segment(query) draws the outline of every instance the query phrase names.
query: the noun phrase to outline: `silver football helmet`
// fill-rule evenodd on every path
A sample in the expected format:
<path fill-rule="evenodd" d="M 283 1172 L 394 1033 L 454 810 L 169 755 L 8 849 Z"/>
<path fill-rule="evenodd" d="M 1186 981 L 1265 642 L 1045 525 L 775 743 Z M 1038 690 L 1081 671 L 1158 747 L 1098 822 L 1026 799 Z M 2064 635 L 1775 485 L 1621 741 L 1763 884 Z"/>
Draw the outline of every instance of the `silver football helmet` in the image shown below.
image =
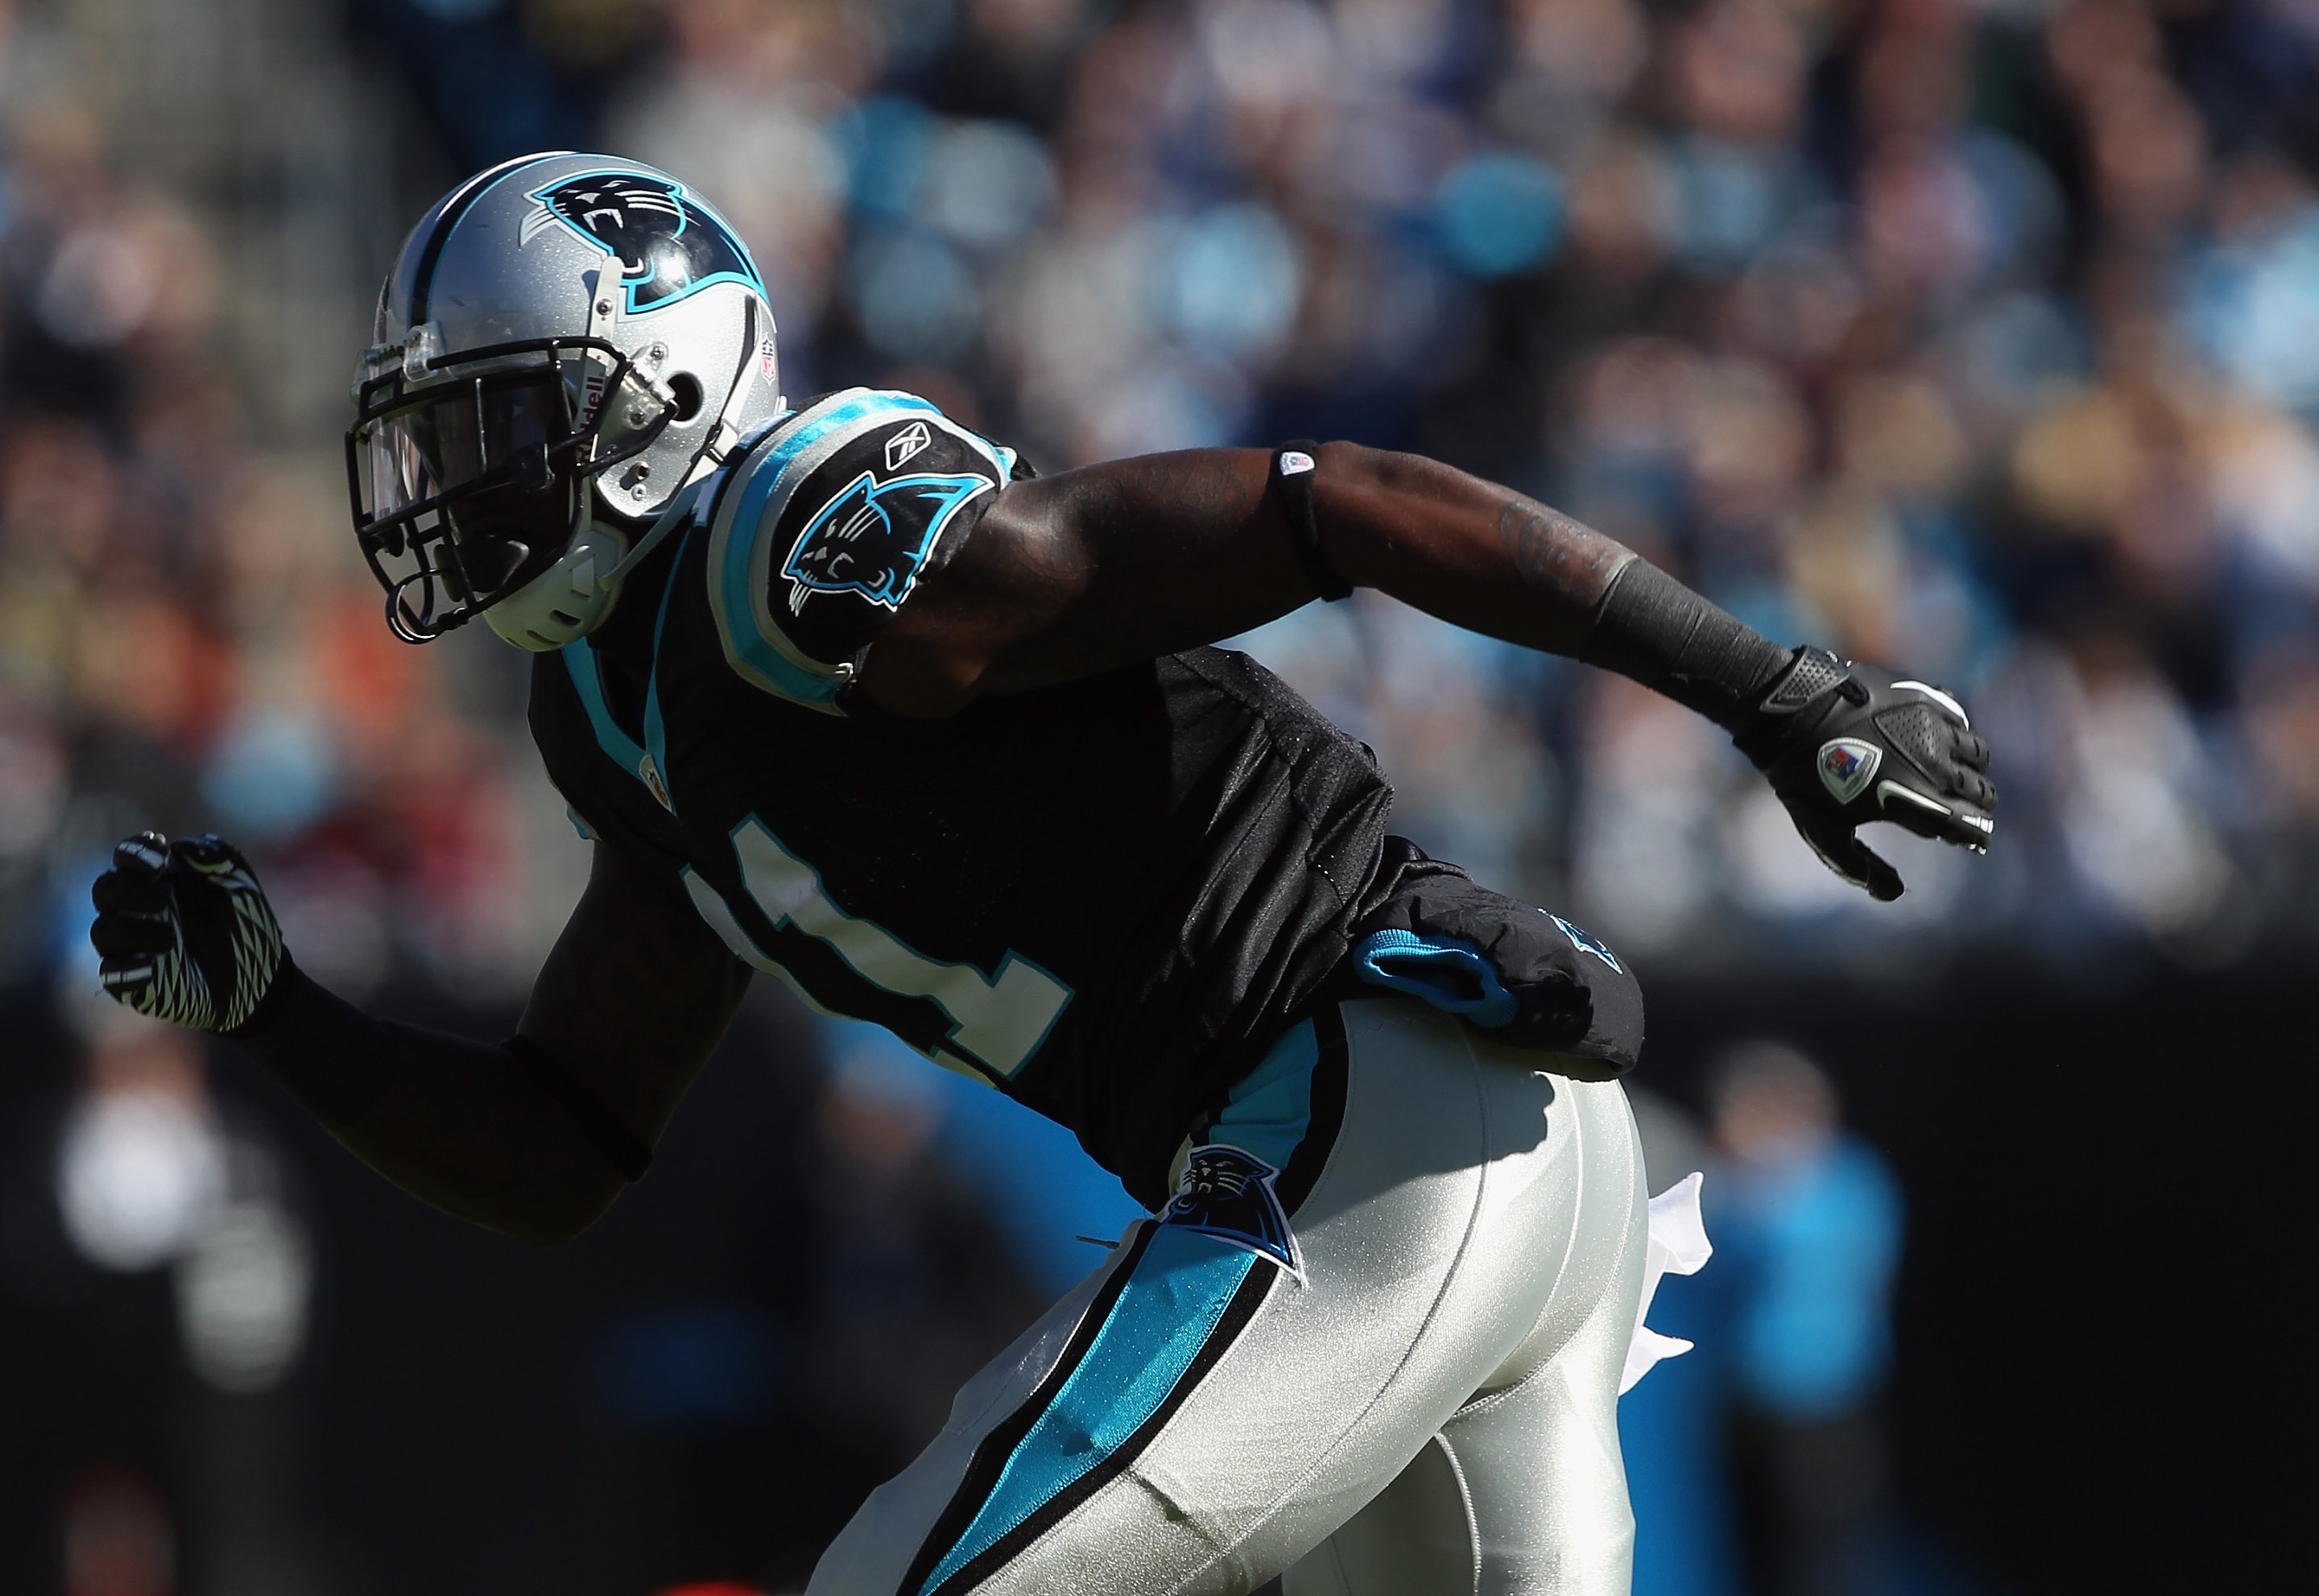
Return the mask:
<path fill-rule="evenodd" d="M 401 638 L 422 643 L 481 615 L 501 638 L 534 652 L 561 647 L 592 630 L 611 610 L 625 575 L 682 518 L 684 489 L 719 465 L 736 441 L 781 412 L 772 316 L 756 266 L 727 222 L 675 178 L 638 163 L 599 156 L 555 152 L 515 158 L 469 178 L 434 205 L 408 238 L 380 293 L 374 343 L 362 353 L 346 451 L 355 527 L 365 555 L 387 593 L 387 620 Z"/>

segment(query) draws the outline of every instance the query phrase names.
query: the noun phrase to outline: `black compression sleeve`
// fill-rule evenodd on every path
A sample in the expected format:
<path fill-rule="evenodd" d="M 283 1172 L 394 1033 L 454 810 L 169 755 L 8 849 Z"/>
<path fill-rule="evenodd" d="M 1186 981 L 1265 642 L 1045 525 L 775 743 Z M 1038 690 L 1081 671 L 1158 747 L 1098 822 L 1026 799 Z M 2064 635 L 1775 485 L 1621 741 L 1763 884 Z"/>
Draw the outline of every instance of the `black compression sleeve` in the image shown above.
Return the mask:
<path fill-rule="evenodd" d="M 1592 631 L 1578 657 L 1584 661 L 1623 674 L 1734 730 L 1792 658 L 1793 651 L 1764 636 L 1639 556 L 1620 568 L 1593 610 Z"/>
<path fill-rule="evenodd" d="M 524 1038 L 496 1046 L 373 1017 L 333 995 L 286 962 L 258 1014 L 231 1037 L 333 1132 L 350 1132 L 393 1091 L 409 1067 L 421 1062 L 483 1069 L 515 1067 L 578 1126 L 599 1152 L 631 1184 L 642 1176 L 653 1159 L 648 1145 L 571 1071 Z"/>
<path fill-rule="evenodd" d="M 249 1053 L 330 1131 L 349 1131 L 391 1092 L 403 1069 L 397 1048 L 378 1033 L 382 1023 L 329 992 L 285 960 L 274 985 L 249 1022 L 229 1037 Z"/>
<path fill-rule="evenodd" d="M 565 1066 L 527 1038 L 517 1033 L 501 1044 L 503 1050 L 515 1059 L 536 1086 L 555 1100 L 600 1152 L 630 1185 L 640 1179 L 652 1164 L 652 1149 L 596 1094 Z"/>

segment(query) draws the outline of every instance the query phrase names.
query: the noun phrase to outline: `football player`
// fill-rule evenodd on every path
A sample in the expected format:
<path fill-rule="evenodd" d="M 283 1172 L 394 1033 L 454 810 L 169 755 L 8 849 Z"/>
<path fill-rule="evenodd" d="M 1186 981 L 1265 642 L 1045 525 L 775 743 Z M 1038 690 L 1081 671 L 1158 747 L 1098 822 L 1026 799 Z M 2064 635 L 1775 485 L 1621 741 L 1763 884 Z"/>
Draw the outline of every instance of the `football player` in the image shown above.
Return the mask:
<path fill-rule="evenodd" d="M 131 838 L 95 888 L 104 986 L 138 1010 L 230 1036 L 370 1165 L 438 1207 L 537 1243 L 573 1236 L 633 1181 L 757 969 L 1062 1123 L 1151 1210 L 1090 1276 L 960 1393 L 948 1426 L 908 1470 L 876 1492 L 820 1562 L 812 1593 L 1245 1591 L 1284 1573 L 1289 1591 L 1622 1591 L 1632 1543 L 1613 1406 L 1642 1295 L 1647 1211 L 1633 1123 L 1616 1079 L 1641 1044 L 1640 999 L 1616 951 L 1563 919 L 1497 896 L 1387 833 L 1391 791 L 1368 754 L 1252 661 L 1210 644 L 1366 585 L 1480 632 L 1622 672 L 1728 727 L 1833 870 L 1881 899 L 1901 883 L 1854 834 L 1873 818 L 1979 851 L 1990 833 L 1987 750 L 1946 692 L 1758 635 L 1621 546 L 1529 500 L 1425 459 L 1342 444 L 1189 450 L 1035 478 L 1018 457 L 908 393 L 850 390 L 790 404 L 781 396 L 772 320 L 750 255 L 715 211 L 672 176 L 618 159 L 557 153 L 510 161 L 464 182 L 418 223 L 382 293 L 347 447 L 356 531 L 399 636 L 420 642 L 475 618 L 534 655 L 531 732 L 593 855 L 592 876 L 511 1037 L 485 1044 L 372 1018 L 300 973 L 249 866 L 220 839 Z"/>

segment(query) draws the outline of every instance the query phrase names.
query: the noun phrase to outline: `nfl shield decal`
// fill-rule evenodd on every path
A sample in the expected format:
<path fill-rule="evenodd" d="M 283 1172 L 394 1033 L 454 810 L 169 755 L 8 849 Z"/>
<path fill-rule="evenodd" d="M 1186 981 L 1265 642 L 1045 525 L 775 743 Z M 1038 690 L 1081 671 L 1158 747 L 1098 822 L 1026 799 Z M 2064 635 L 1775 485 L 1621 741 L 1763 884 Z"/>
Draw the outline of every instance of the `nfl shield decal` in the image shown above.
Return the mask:
<path fill-rule="evenodd" d="M 638 759 L 638 775 L 651 795 L 665 809 L 673 814 L 672 798 L 657 762 L 650 753 L 645 753 Z"/>
<path fill-rule="evenodd" d="M 1872 780 L 1881 762 L 1881 750 L 1876 744 L 1856 738 L 1836 738 L 1825 743 L 1818 753 L 1817 766 L 1822 783 L 1839 804 L 1849 804 L 1863 791 Z"/>
<path fill-rule="evenodd" d="M 1176 1196 L 1160 1216 L 1161 1224 L 1197 1231 L 1273 1259 L 1301 1281 L 1303 1277 L 1300 1252 L 1274 1186 L 1279 1173 L 1271 1165 L 1240 1148 L 1221 1142 L 1194 1149 Z"/>

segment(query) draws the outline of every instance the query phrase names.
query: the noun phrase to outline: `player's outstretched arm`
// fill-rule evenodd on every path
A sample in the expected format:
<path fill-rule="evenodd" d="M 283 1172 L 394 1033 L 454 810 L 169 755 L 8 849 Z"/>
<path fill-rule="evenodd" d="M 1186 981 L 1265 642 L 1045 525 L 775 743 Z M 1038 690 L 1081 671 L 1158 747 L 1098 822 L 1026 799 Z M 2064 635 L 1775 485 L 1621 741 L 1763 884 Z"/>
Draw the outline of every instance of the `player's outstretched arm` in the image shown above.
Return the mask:
<path fill-rule="evenodd" d="M 554 1245 L 584 1230 L 650 1162 L 650 1149 L 730 1019 L 750 976 L 671 888 L 599 843 L 589 886 L 539 976 L 516 1035 L 491 1045 L 371 1017 L 322 988 L 292 964 L 262 889 L 239 852 L 212 836 L 168 842 L 150 832 L 123 843 L 92 891 L 98 916 L 92 932 L 107 991 L 143 1014 L 226 1035 L 257 1059 L 344 1144 L 390 1179 L 442 1210 L 530 1242 Z"/>
<path fill-rule="evenodd" d="M 1765 773 L 1808 842 L 1833 870 L 1881 899 L 1899 896 L 1899 876 L 1854 835 L 1857 825 L 1880 818 L 1976 851 L 1986 846 L 1995 794 L 1985 774 L 1989 753 L 1954 697 L 1935 688 L 1765 638 L 1615 542 L 1519 493 L 1421 456 L 1332 443 L 1291 474 L 1267 450 L 1199 450 L 1119 461 L 1008 487 L 940 571 L 925 579 L 870 653 L 860 690 L 879 706 L 904 715 L 945 715 L 982 693 L 1023 691 L 1238 634 L 1300 607 L 1328 587 L 1373 586 L 1449 621 L 1493 636 L 1617 670 L 1716 720 Z"/>

